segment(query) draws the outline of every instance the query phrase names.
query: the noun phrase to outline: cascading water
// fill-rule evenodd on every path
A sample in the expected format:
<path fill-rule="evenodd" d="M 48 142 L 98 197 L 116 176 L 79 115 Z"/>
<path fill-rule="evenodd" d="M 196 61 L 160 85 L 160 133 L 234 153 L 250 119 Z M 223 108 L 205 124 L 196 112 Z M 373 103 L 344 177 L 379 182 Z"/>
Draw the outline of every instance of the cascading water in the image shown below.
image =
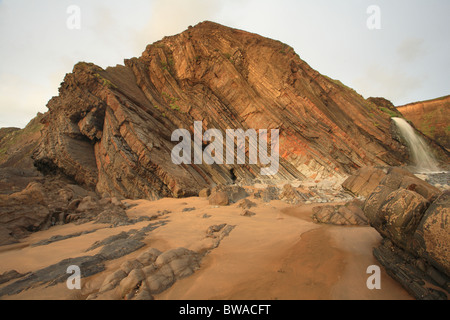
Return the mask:
<path fill-rule="evenodd" d="M 418 135 L 414 129 L 405 119 L 394 117 L 392 119 L 396 125 L 399 130 L 401 135 L 406 141 L 411 152 L 412 159 L 417 171 L 425 173 L 434 172 L 438 172 L 439 170 L 438 164 L 436 160 L 433 156 L 431 150 L 422 137 Z"/>

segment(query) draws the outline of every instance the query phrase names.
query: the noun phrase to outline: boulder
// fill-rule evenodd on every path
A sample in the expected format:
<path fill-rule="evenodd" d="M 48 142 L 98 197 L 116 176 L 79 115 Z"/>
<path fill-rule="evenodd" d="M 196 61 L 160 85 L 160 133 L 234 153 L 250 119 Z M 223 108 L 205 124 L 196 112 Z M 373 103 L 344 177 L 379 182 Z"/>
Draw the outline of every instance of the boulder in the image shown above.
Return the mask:
<path fill-rule="evenodd" d="M 450 292 L 450 266 L 449 262 L 450 254 L 450 228 L 449 223 L 450 209 L 450 192 L 439 193 L 439 190 L 401 168 L 390 168 L 387 174 L 376 188 L 366 199 L 363 210 L 370 223 L 383 237 L 382 243 L 373 252 L 378 261 L 386 268 L 388 274 L 398 281 L 409 292 L 418 299 L 445 299 Z"/>
<path fill-rule="evenodd" d="M 450 191 L 444 191 L 431 205 L 425 213 L 416 230 L 414 235 L 415 245 L 415 249 L 433 265 L 450 277 L 450 195 Z"/>
<path fill-rule="evenodd" d="M 133 300 L 141 301 L 145 301 L 154 300 L 154 298 L 151 294 L 150 288 L 148 286 L 146 282 L 143 282 L 140 287 L 136 290 L 131 298 Z"/>
<path fill-rule="evenodd" d="M 172 286 L 175 280 L 172 269 L 168 266 L 166 265 L 153 274 L 149 276 L 146 280 L 150 291 L 153 294 L 157 294 L 162 292 Z"/>
<path fill-rule="evenodd" d="M 295 204 L 307 200 L 307 197 L 297 190 L 290 184 L 285 184 L 282 189 L 279 195 L 279 199 L 288 203 Z"/>
<path fill-rule="evenodd" d="M 95 199 L 91 196 L 88 196 L 82 199 L 82 200 L 79 204 L 76 209 L 76 212 L 81 212 L 92 211 L 97 208 L 98 204 L 97 199 Z"/>
<path fill-rule="evenodd" d="M 348 225 L 363 226 L 368 225 L 368 221 L 364 214 L 363 210 L 361 208 L 361 204 L 357 201 L 353 201 L 343 205 L 334 205 L 318 206 L 313 208 L 312 218 L 315 223 L 320 223 L 336 225 Z"/>
<path fill-rule="evenodd" d="M 365 215 L 368 219 L 371 226 L 380 231 L 384 220 L 382 216 L 379 214 L 380 210 L 384 203 L 386 198 L 396 190 L 387 186 L 379 185 L 375 189 L 367 198 L 364 204 L 363 210 Z"/>
<path fill-rule="evenodd" d="M 124 270 L 119 269 L 112 273 L 107 276 L 104 281 L 99 290 L 99 293 L 102 293 L 111 290 L 117 286 L 123 279 L 127 277 L 128 274 L 123 271 Z"/>
<path fill-rule="evenodd" d="M 369 166 L 359 169 L 357 173 L 347 178 L 342 185 L 342 188 L 356 196 L 360 196 L 365 197 L 369 196 L 373 191 L 379 184 L 380 182 L 386 175 L 385 171 L 383 169 Z"/>
<path fill-rule="evenodd" d="M 380 184 L 395 189 L 401 188 L 410 190 L 415 192 L 419 194 L 429 201 L 433 201 L 440 194 L 440 190 L 425 181 L 420 179 L 416 176 L 410 172 L 404 169 L 395 167 L 390 167 L 387 174 L 380 182 Z"/>
<path fill-rule="evenodd" d="M 244 210 L 249 209 L 258 205 L 254 202 L 248 199 L 243 199 L 238 202 L 238 207 L 244 209 Z"/>
<path fill-rule="evenodd" d="M 137 260 L 143 264 L 146 265 L 150 264 L 156 261 L 156 260 L 161 253 L 160 251 L 154 248 L 150 248 L 152 249 L 147 250 L 140 255 L 138 256 Z"/>
<path fill-rule="evenodd" d="M 252 217 L 256 215 L 254 212 L 247 210 L 243 210 L 243 213 L 242 211 L 241 216 L 248 217 Z"/>
<path fill-rule="evenodd" d="M 18 240 L 13 237 L 11 233 L 12 233 L 11 230 L 8 229 L 2 226 L 0 226 L 0 245 L 7 245 L 11 244 L 18 243 Z"/>
<path fill-rule="evenodd" d="M 216 191 L 212 193 L 209 198 L 209 203 L 210 205 L 219 206 L 227 206 L 230 204 L 230 200 L 227 193 L 224 191 Z"/>
<path fill-rule="evenodd" d="M 137 260 L 128 260 L 121 264 L 120 269 L 128 275 L 131 271 L 135 269 L 139 269 L 143 268 L 144 265 L 139 261 Z"/>
<path fill-rule="evenodd" d="M 377 220 L 381 220 L 381 225 L 378 225 L 376 229 L 383 235 L 387 236 L 389 238 L 397 245 L 406 249 L 410 247 L 413 236 L 423 216 L 428 205 L 428 201 L 420 195 L 412 191 L 402 189 L 398 189 L 388 195 L 378 213 Z"/>
<path fill-rule="evenodd" d="M 405 177 L 411 177 L 411 178 L 415 177 L 412 173 L 402 168 L 396 167 L 391 167 L 387 169 L 387 174 L 381 179 L 380 184 L 381 185 L 387 186 L 393 189 L 399 189 L 402 182 Z"/>
<path fill-rule="evenodd" d="M 212 189 L 211 192 L 210 199 L 215 195 L 213 194 L 222 193 L 222 192 L 226 193 L 229 200 L 229 203 L 236 203 L 241 200 L 248 197 L 249 195 L 244 188 L 236 185 L 218 185 L 218 186 Z"/>
<path fill-rule="evenodd" d="M 280 198 L 279 196 L 280 192 L 278 188 L 274 186 L 268 186 L 268 187 L 262 190 L 260 194 L 261 197 L 264 202 L 269 202 L 275 200 L 279 200 Z"/>
<path fill-rule="evenodd" d="M 33 232 L 48 228 L 57 223 L 62 209 L 51 205 L 52 203 L 48 197 L 48 193 L 43 184 L 36 182 L 31 182 L 24 190 L 8 195 L 0 195 L 0 223 L 2 227 L 0 231 L 0 245 L 10 244 L 28 235 Z"/>
<path fill-rule="evenodd" d="M 400 186 L 400 188 L 404 188 L 415 192 L 419 194 L 426 199 L 431 202 L 435 200 L 439 195 L 441 192 L 439 189 L 420 179 L 414 176 L 414 177 L 409 176 L 405 176 L 402 180 Z"/>
<path fill-rule="evenodd" d="M 204 198 L 206 198 L 210 196 L 211 192 L 212 191 L 208 188 L 204 188 L 206 189 L 202 189 L 199 193 L 199 197 Z"/>
<path fill-rule="evenodd" d="M 127 277 L 120 281 L 119 288 L 119 293 L 122 298 L 129 294 L 133 291 L 135 292 L 138 290 L 142 283 L 145 278 L 145 276 L 142 270 L 140 269 L 134 269 L 129 273 Z"/>
<path fill-rule="evenodd" d="M 113 226 L 119 226 L 128 225 L 130 222 L 125 210 L 121 207 L 110 204 L 97 216 L 95 218 L 96 223 L 109 224 Z"/>

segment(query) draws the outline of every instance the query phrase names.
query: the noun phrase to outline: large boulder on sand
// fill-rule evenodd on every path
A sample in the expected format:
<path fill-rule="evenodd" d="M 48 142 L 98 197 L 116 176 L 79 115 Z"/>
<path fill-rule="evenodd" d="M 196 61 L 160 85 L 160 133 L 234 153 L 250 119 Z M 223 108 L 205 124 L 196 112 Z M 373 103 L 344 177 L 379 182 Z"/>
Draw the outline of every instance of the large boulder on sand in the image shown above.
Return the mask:
<path fill-rule="evenodd" d="M 393 189 L 400 189 L 398 188 L 408 189 L 415 192 L 419 194 L 429 201 L 433 201 L 437 198 L 441 191 L 435 187 L 420 179 L 410 172 L 400 168 L 393 167 L 388 169 L 388 173 L 380 182 L 381 185 L 387 186 Z"/>
<path fill-rule="evenodd" d="M 361 196 L 366 197 L 372 193 L 374 189 L 378 186 L 381 180 L 386 176 L 386 172 L 382 169 L 374 167 L 363 167 L 355 174 L 347 178 L 342 185 L 343 189 L 348 191 L 356 196 Z"/>
<path fill-rule="evenodd" d="M 228 206 L 230 202 L 228 195 L 225 191 L 213 191 L 209 197 L 209 203 L 210 205 L 219 206 Z"/>
<path fill-rule="evenodd" d="M 364 214 L 363 210 L 361 208 L 362 206 L 359 200 L 355 200 L 344 205 L 330 205 L 314 207 L 313 210 L 312 218 L 315 223 L 319 223 L 337 225 L 357 225 L 361 226 L 368 225 L 368 221 Z"/>
<path fill-rule="evenodd" d="M 246 198 L 250 195 L 245 191 L 245 189 L 239 186 L 234 185 L 230 186 L 220 185 L 211 190 L 211 193 L 209 197 L 209 203 L 212 205 L 226 206 L 232 203 L 236 203 L 241 200 Z"/>
<path fill-rule="evenodd" d="M 381 225 L 377 225 L 377 230 L 383 235 L 388 237 L 397 245 L 406 249 L 410 247 L 413 235 L 423 216 L 428 205 L 428 201 L 419 194 L 409 190 L 403 189 L 398 189 L 388 195 L 378 213 L 377 221 L 381 221 Z"/>
<path fill-rule="evenodd" d="M 371 225 L 382 235 L 391 239 L 397 245 L 405 249 L 412 244 L 412 239 L 415 232 L 425 214 L 430 202 L 438 197 L 440 191 L 426 182 L 418 178 L 411 173 L 400 168 L 389 168 L 387 174 L 380 180 L 379 184 L 367 198 L 365 202 L 363 210 Z"/>
<path fill-rule="evenodd" d="M 379 214 L 379 212 L 384 203 L 386 198 L 396 190 L 389 187 L 378 185 L 375 189 L 367 198 L 364 204 L 363 210 L 365 215 L 368 219 L 371 226 L 380 231 L 383 222 L 382 215 Z"/>
<path fill-rule="evenodd" d="M 378 261 L 385 267 L 388 274 L 401 283 L 403 287 L 417 299 L 443 299 L 450 294 L 450 217 L 450 192 L 439 193 L 440 191 L 412 174 L 400 168 L 390 168 L 375 189 L 366 199 L 363 210 L 370 223 L 382 236 L 383 240 L 380 246 L 374 249 L 374 254 Z"/>
<path fill-rule="evenodd" d="M 450 276 L 450 195 L 450 191 L 444 191 L 433 203 L 424 214 L 423 218 L 420 222 L 414 235 L 414 242 L 416 246 L 416 250 L 436 267 Z"/>

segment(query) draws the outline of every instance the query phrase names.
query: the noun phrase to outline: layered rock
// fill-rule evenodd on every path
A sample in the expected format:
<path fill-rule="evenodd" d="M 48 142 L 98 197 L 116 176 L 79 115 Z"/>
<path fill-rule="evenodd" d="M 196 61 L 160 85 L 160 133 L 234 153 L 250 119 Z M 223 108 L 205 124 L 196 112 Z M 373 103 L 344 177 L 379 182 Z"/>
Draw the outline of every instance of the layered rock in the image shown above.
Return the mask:
<path fill-rule="evenodd" d="M 18 274 L 14 271 L 10 272 L 11 276 L 10 280 L 18 278 L 18 280 L 9 283 L 0 289 L 0 297 L 8 295 L 14 295 L 26 290 L 40 286 L 53 286 L 67 281 L 67 272 L 68 266 L 78 266 L 82 272 L 82 277 L 86 278 L 99 273 L 106 269 L 105 264 L 106 262 L 118 259 L 138 250 L 146 245 L 142 240 L 151 232 L 165 223 L 161 221 L 149 225 L 138 230 L 134 229 L 114 236 L 109 237 L 95 244 L 87 251 L 91 251 L 95 248 L 102 247 L 100 251 L 93 255 L 88 255 L 72 258 L 62 260 L 57 263 L 41 269 L 22 275 Z M 4 274 L 0 279 L 4 277 Z"/>
<path fill-rule="evenodd" d="M 24 129 L 14 128 L 0 128 L 0 169 L 6 168 L 29 169 L 33 167 L 33 163 L 31 157 L 33 150 L 35 149 L 40 138 L 40 131 L 43 126 L 40 122 L 44 114 L 38 113 L 36 117 L 31 120 Z"/>
<path fill-rule="evenodd" d="M 372 193 L 374 189 L 378 186 L 381 180 L 386 176 L 386 172 L 381 168 L 368 167 L 364 167 L 357 171 L 354 175 L 347 178 L 342 185 L 342 188 L 347 191 L 356 196 L 366 197 Z"/>
<path fill-rule="evenodd" d="M 131 223 L 125 212 L 125 206 L 116 199 L 107 198 L 99 199 L 96 194 L 80 187 L 58 179 L 42 179 L 30 183 L 21 191 L 6 195 L 0 194 L 0 245 L 14 244 L 33 232 L 47 229 L 53 226 L 72 222 L 81 223 L 93 221 L 113 225 L 126 225 Z"/>
<path fill-rule="evenodd" d="M 313 209 L 312 220 L 316 223 L 330 224 L 334 225 L 357 226 L 364 226 L 368 225 L 368 221 L 362 209 L 362 203 L 357 199 L 342 205 L 330 205 L 314 207 Z"/>
<path fill-rule="evenodd" d="M 432 139 L 436 141 L 450 152 L 450 115 L 448 111 L 450 108 L 450 96 L 446 96 L 441 98 L 425 101 L 412 103 L 410 104 L 398 107 L 397 110 L 403 114 L 405 118 L 411 121 L 419 130 Z"/>
<path fill-rule="evenodd" d="M 162 292 L 169 288 L 177 281 L 191 275 L 200 268 L 200 263 L 203 257 L 219 246 L 221 241 L 231 233 L 235 226 L 225 224 L 213 225 L 206 230 L 206 236 L 202 245 L 197 252 L 184 248 L 178 248 L 162 252 L 154 248 L 148 249 L 142 253 L 135 259 L 126 261 L 121 265 L 119 269 L 111 273 L 107 276 L 97 292 L 90 294 L 87 299 L 90 300 L 102 300 L 106 298 L 117 297 L 128 300 L 153 300 L 153 296 Z"/>
<path fill-rule="evenodd" d="M 449 248 L 450 232 L 450 191 L 445 191 L 433 202 L 425 213 L 418 226 L 414 234 L 414 242 L 419 254 L 422 255 L 435 266 L 450 276 L 450 252 Z"/>
<path fill-rule="evenodd" d="M 380 183 L 368 197 L 365 202 L 363 210 L 371 225 L 381 234 L 384 239 L 379 247 L 374 249 L 374 255 L 386 268 L 389 274 L 396 279 L 415 297 L 419 299 L 446 299 L 450 291 L 450 229 L 448 224 L 450 217 L 450 191 L 442 192 L 406 171 L 399 168 L 390 168 Z"/>
<path fill-rule="evenodd" d="M 40 136 L 40 131 L 43 126 L 40 122 L 44 114 L 38 114 L 24 129 L 14 128 L 0 128 L 0 194 L 10 194 L 21 191 L 27 187 L 32 182 L 36 182 L 43 175 L 35 169 L 31 156 L 38 143 Z"/>
<path fill-rule="evenodd" d="M 280 166 L 277 176 L 268 178 L 291 179 L 343 177 L 366 165 L 397 165 L 403 163 L 406 156 L 401 144 L 391 138 L 389 116 L 378 107 L 338 81 L 323 76 L 309 66 L 288 46 L 283 43 L 209 22 L 204 22 L 176 36 L 168 37 L 147 47 L 141 57 L 125 60 L 125 66 L 117 66 L 104 70 L 92 64 L 80 63 L 65 78 L 59 90 L 59 95 L 48 103 L 49 110 L 42 121 L 46 127 L 34 157 L 36 165 L 42 172 L 62 172 L 79 183 L 103 193 L 131 198 L 181 197 L 195 195 L 212 184 L 224 184 L 267 177 L 261 176 L 261 164 L 249 164 L 248 157 L 249 147 L 246 145 L 246 165 L 217 165 L 195 164 L 175 165 L 171 159 L 171 151 L 178 142 L 170 141 L 174 129 L 185 128 L 192 134 L 194 121 L 202 121 L 203 130 L 214 128 L 224 133 L 226 129 L 279 129 Z"/>

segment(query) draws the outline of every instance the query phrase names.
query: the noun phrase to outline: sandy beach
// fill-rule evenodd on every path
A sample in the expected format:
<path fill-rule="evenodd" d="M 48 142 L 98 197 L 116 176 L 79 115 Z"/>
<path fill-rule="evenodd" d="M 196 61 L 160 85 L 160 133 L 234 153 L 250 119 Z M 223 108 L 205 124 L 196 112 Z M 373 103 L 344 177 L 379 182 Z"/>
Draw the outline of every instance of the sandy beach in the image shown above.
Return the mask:
<path fill-rule="evenodd" d="M 372 227 L 346 227 L 314 224 L 310 217 L 314 205 L 290 205 L 279 200 L 268 203 L 253 199 L 257 206 L 250 209 L 255 215 L 251 217 L 241 216 L 242 209 L 235 204 L 227 207 L 212 207 L 205 198 L 188 198 L 184 199 L 164 199 L 153 202 L 142 200 L 125 202 L 134 206 L 126 211 L 130 219 L 150 215 L 155 212 L 167 210 L 171 212 L 160 217 L 155 221 L 166 221 L 144 238 L 145 247 L 118 259 L 107 262 L 104 271 L 82 280 L 82 290 L 68 290 L 64 282 L 50 287 L 46 285 L 34 287 L 14 295 L 5 295 L 0 299 L 84 299 L 99 289 L 107 275 L 117 270 L 124 261 L 134 259 L 149 248 L 156 248 L 162 252 L 181 247 L 200 253 L 210 246 L 211 239 L 205 236 L 205 231 L 212 225 L 225 224 L 235 226 L 231 233 L 221 241 L 219 246 L 204 256 L 200 263 L 200 268 L 193 274 L 177 281 L 168 289 L 154 296 L 155 300 L 206 300 L 210 299 L 227 300 L 269 300 L 390 299 L 413 299 L 408 293 L 382 270 L 381 280 L 382 290 L 369 290 L 365 284 L 370 275 L 366 274 L 367 267 L 378 264 L 372 254 L 372 249 L 382 239 Z M 89 223 L 80 225 L 70 224 L 55 227 L 33 234 L 18 244 L 0 247 L 0 274 L 14 269 L 21 274 L 41 269 L 63 260 L 97 253 L 99 249 L 85 252 L 92 244 L 113 235 L 144 227 L 149 222 L 140 222 L 133 225 L 112 228 L 108 225 Z M 31 245 L 54 236 L 78 234 L 83 231 L 87 233 L 64 240 L 38 246 Z M 104 299 L 119 299 L 117 293 L 113 290 Z M 0 289 L 13 281 L 1 285 Z"/>

